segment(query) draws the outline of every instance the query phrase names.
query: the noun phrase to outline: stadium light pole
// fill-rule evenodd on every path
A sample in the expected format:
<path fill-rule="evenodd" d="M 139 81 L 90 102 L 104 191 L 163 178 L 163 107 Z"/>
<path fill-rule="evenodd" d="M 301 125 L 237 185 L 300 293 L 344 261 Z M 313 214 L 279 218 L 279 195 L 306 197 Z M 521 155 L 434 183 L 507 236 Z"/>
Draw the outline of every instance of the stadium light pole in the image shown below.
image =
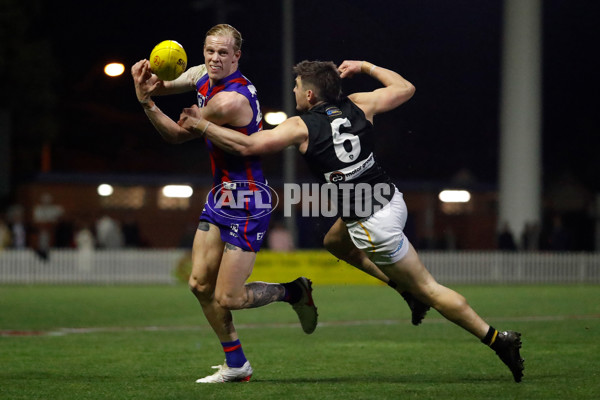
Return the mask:
<path fill-rule="evenodd" d="M 282 94 L 283 98 L 284 112 L 289 116 L 293 115 L 295 111 L 294 99 L 292 95 L 293 87 L 293 73 L 292 73 L 294 54 L 294 41 L 293 37 L 294 29 L 293 21 L 294 11 L 293 9 L 294 5 L 293 0 L 283 0 L 282 5 L 282 25 L 283 29 L 282 42 Z M 283 153 L 284 161 L 284 184 L 288 183 L 292 183 L 296 181 L 296 150 L 294 146 L 288 146 Z M 296 220 L 296 215 L 292 212 L 290 216 L 284 219 L 284 223 L 286 228 L 291 235 L 295 247 L 298 247 L 298 236 Z"/>
<path fill-rule="evenodd" d="M 504 0 L 502 79 L 500 106 L 499 216 L 498 227 L 507 222 L 514 235 L 518 238 L 526 223 L 532 222 L 539 223 L 541 214 L 541 82 L 541 30 L 542 0 Z"/>

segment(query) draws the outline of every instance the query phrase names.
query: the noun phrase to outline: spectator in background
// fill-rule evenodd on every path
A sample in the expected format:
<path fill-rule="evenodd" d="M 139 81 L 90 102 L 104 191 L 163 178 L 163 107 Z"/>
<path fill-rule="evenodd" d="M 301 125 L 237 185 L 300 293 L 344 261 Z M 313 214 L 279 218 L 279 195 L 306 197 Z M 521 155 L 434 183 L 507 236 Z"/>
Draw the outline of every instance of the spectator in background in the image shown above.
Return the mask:
<path fill-rule="evenodd" d="M 96 235 L 99 248 L 112 249 L 123 248 L 125 241 L 121 227 L 120 223 L 108 215 L 103 215 L 96 223 Z"/>
<path fill-rule="evenodd" d="M 268 246 L 272 251 L 287 252 L 294 250 L 294 245 L 292 236 L 288 229 L 285 228 L 283 224 L 279 221 L 275 221 L 270 229 L 269 229 L 267 238 Z"/>
<path fill-rule="evenodd" d="M 33 214 L 33 222 L 36 228 L 37 236 L 36 251 L 43 260 L 48 258 L 50 248 L 54 245 L 54 233 L 57 222 L 64 215 L 64 210 L 61 205 L 54 204 L 52 196 L 48 193 L 43 193 L 38 204 L 34 207 Z"/>
<path fill-rule="evenodd" d="M 539 250 L 540 237 L 540 233 L 539 224 L 536 222 L 526 222 L 525 226 L 521 236 L 521 240 L 522 250 L 527 251 L 535 251 Z"/>
<path fill-rule="evenodd" d="M 139 228 L 137 221 L 133 217 L 127 216 L 122 226 L 122 229 L 124 237 L 125 247 L 139 247 L 141 243 Z"/>
<path fill-rule="evenodd" d="M 74 247 L 74 231 L 73 224 L 62 215 L 59 217 L 55 227 L 54 236 L 54 247 L 59 248 L 70 248 Z"/>
<path fill-rule="evenodd" d="M 22 249 L 26 248 L 27 244 L 27 231 L 26 226 L 24 220 L 24 210 L 22 205 L 15 204 L 10 206 L 7 213 L 7 217 L 9 222 L 12 240 L 12 247 L 15 249 Z"/>
<path fill-rule="evenodd" d="M 564 226 L 562 217 L 559 215 L 555 215 L 552 220 L 552 226 L 548 240 L 548 249 L 554 251 L 565 251 L 569 250 L 569 233 Z"/>
<path fill-rule="evenodd" d="M 504 222 L 498 236 L 498 249 L 506 251 L 513 251 L 518 250 L 511 230 L 507 222 Z"/>
<path fill-rule="evenodd" d="M 81 271 L 88 272 L 92 270 L 96 240 L 88 223 L 79 223 L 80 227 L 74 237 L 75 244 L 78 252 L 78 267 Z"/>

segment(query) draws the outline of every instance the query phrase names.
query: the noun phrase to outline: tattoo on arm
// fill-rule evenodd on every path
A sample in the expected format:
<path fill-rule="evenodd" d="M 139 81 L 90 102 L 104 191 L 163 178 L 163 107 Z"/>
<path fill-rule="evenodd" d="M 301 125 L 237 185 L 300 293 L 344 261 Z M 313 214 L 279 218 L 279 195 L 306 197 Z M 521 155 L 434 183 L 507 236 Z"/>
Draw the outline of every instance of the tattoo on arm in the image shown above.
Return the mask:
<path fill-rule="evenodd" d="M 248 300 L 244 308 L 254 308 L 259 307 L 281 300 L 285 294 L 285 290 L 282 285 L 273 283 L 257 282 L 252 282 L 245 285 Z"/>

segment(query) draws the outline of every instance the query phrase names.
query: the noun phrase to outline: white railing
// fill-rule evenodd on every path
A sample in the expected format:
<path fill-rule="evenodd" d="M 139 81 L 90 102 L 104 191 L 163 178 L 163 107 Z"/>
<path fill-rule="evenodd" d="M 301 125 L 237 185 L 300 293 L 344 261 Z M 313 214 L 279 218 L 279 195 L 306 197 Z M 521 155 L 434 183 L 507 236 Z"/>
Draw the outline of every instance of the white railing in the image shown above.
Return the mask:
<path fill-rule="evenodd" d="M 41 283 L 48 284 L 81 283 L 112 284 L 171 284 L 177 281 L 173 273 L 176 265 L 186 255 L 186 250 L 130 250 L 81 252 L 74 250 L 57 250 L 50 251 L 47 261 L 40 257 L 34 252 L 30 250 L 7 250 L 0 252 L 0 284 L 28 284 Z"/>
<path fill-rule="evenodd" d="M 420 252 L 421 258 L 427 267 L 439 282 L 477 284 L 516 283 L 520 284 L 535 283 L 600 283 L 600 253 L 559 253 L 525 252 Z"/>
<path fill-rule="evenodd" d="M 32 250 L 5 250 L 0 252 L 0 284 L 172 284 L 178 282 L 175 273 L 176 268 L 187 261 L 190 253 L 184 249 L 158 250 L 129 250 L 81 252 L 74 250 L 57 250 L 51 251 L 48 260 L 43 260 Z M 548 283 L 579 283 L 600 284 L 600 253 L 550 253 L 506 252 L 432 252 L 424 251 L 419 253 L 425 264 L 439 282 L 463 284 L 525 284 Z M 310 267 L 310 274 L 332 274 L 332 266 L 338 265 L 335 258 L 326 254 L 315 259 L 314 253 L 304 264 Z M 302 268 L 304 255 L 299 251 L 294 257 L 297 267 Z M 257 269 L 261 262 L 261 252 L 257 258 Z M 271 258 L 280 256 L 276 253 L 271 253 Z M 286 268 L 284 260 L 280 268 Z M 339 279 L 344 280 L 343 273 Z"/>

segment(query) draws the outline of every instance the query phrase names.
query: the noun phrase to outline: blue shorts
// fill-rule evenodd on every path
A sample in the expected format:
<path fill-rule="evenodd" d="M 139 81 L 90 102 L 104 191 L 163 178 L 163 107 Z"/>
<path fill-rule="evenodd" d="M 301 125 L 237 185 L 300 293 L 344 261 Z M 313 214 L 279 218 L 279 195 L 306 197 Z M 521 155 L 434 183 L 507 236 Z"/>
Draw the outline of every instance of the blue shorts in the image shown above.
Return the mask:
<path fill-rule="evenodd" d="M 241 189 L 227 190 L 220 188 L 220 190 L 209 193 L 205 206 L 199 219 L 219 227 L 222 241 L 239 247 L 247 251 L 258 252 L 263 242 L 269 225 L 271 213 L 271 198 L 259 190 L 254 191 Z"/>

